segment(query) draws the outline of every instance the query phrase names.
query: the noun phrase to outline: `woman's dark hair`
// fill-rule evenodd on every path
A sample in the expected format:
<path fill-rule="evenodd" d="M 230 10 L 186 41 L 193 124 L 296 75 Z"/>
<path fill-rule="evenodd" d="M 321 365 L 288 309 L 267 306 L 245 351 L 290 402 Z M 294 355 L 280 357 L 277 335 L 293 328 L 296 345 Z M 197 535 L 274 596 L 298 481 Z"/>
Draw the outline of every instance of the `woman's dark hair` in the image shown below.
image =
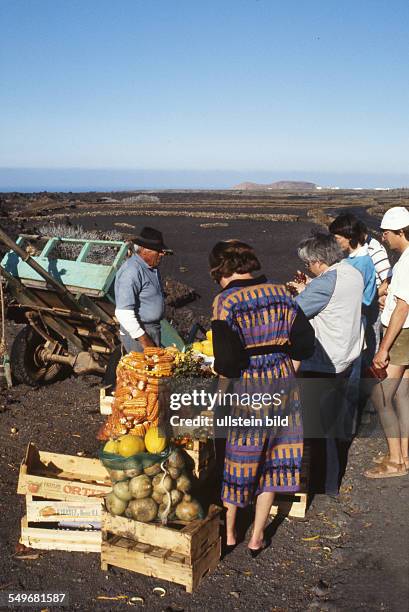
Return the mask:
<path fill-rule="evenodd" d="M 360 245 L 364 245 L 365 241 L 366 228 L 363 223 L 356 218 L 352 213 L 346 213 L 338 216 L 329 226 L 329 230 L 331 234 L 336 234 L 348 239 L 352 248 L 356 248 Z"/>
<path fill-rule="evenodd" d="M 218 282 L 224 277 L 230 277 L 233 273 L 244 274 L 259 270 L 261 266 L 253 248 L 245 243 L 234 239 L 232 240 L 222 241 L 217 243 L 212 250 L 209 256 L 210 271 L 212 278 Z"/>

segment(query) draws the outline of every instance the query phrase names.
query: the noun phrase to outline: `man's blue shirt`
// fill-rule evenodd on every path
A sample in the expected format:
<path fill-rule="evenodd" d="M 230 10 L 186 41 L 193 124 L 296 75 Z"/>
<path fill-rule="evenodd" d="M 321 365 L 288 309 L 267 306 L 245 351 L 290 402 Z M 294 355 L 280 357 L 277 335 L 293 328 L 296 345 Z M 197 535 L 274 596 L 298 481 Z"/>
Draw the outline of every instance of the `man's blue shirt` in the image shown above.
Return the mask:
<path fill-rule="evenodd" d="M 164 310 L 164 297 L 162 284 L 160 274 L 158 268 L 151 268 L 138 254 L 134 254 L 124 262 L 116 274 L 115 283 L 115 293 L 116 309 L 127 310 L 133 310 L 140 322 L 145 323 L 159 322 L 163 318 Z"/>

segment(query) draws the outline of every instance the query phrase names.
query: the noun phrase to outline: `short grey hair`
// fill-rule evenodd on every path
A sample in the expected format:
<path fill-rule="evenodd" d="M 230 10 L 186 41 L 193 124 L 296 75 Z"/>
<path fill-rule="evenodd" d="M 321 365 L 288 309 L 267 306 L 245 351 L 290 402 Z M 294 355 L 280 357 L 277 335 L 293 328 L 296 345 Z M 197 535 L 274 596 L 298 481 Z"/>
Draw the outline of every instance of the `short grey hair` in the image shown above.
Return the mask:
<path fill-rule="evenodd" d="M 338 244 L 334 235 L 323 233 L 317 233 L 314 235 L 305 239 L 298 244 L 297 251 L 299 257 L 304 263 L 309 264 L 317 262 L 330 266 L 342 260 L 344 257 L 343 251 Z"/>

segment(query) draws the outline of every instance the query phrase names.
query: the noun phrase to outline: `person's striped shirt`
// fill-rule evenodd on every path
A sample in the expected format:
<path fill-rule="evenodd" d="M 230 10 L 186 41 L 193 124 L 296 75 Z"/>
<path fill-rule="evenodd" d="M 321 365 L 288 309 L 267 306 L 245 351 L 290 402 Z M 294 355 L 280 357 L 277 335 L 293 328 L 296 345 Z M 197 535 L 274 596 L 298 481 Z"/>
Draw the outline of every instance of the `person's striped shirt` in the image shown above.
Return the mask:
<path fill-rule="evenodd" d="M 373 262 L 375 268 L 376 274 L 376 284 L 378 288 L 384 280 L 391 276 L 392 272 L 391 265 L 386 250 L 382 244 L 376 239 L 368 235 L 366 242 L 368 246 L 368 254 L 371 258 Z"/>

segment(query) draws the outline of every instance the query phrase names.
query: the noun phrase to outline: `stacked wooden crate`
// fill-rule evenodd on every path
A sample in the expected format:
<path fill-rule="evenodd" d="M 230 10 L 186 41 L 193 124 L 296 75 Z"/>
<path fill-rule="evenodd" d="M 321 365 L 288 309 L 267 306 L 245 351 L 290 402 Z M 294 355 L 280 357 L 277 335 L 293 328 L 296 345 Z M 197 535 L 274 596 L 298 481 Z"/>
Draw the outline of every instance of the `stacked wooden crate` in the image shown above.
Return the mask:
<path fill-rule="evenodd" d="M 206 518 L 196 520 L 187 524 L 180 521 L 170 522 L 167 526 L 151 523 L 143 523 L 122 517 L 117 517 L 104 512 L 102 519 L 102 537 L 101 568 L 106 571 L 109 566 L 113 566 L 162 579 L 185 586 L 187 592 L 191 592 L 198 587 L 204 576 L 215 569 L 219 561 L 221 552 L 221 543 L 219 527 L 221 509 L 212 504 Z"/>
<path fill-rule="evenodd" d="M 276 494 L 270 514 L 274 516 L 277 514 L 298 518 L 304 518 L 307 510 L 308 502 L 308 492 L 310 469 L 310 447 L 306 444 L 304 448 L 300 479 L 300 491 L 295 493 L 284 493 Z"/>
<path fill-rule="evenodd" d="M 99 461 L 100 460 L 40 451 L 30 442 L 20 469 L 17 492 L 25 496 L 26 513 L 21 522 L 21 543 L 32 548 L 90 552 L 101 552 L 101 527 L 103 497 L 111 490 L 109 474 Z"/>

